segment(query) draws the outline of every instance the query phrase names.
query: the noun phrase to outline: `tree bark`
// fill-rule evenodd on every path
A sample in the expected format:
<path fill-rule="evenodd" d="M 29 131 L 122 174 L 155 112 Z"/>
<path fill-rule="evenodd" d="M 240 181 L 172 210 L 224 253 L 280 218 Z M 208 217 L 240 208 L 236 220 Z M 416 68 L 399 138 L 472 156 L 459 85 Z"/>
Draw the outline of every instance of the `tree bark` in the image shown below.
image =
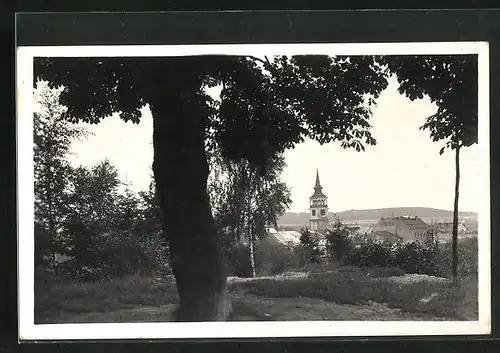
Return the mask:
<path fill-rule="evenodd" d="M 250 261 L 252 276 L 254 279 L 256 276 L 255 260 L 254 245 L 254 236 L 253 232 L 249 232 L 249 245 Z"/>
<path fill-rule="evenodd" d="M 49 264 L 49 268 L 55 268 L 56 261 L 55 240 L 55 235 L 56 235 L 53 216 L 52 207 L 52 203 L 50 199 L 49 200 L 49 213 L 48 217 L 49 235 L 50 257 Z"/>
<path fill-rule="evenodd" d="M 210 321 L 227 319 L 231 311 L 231 303 L 226 290 L 226 271 L 222 249 L 222 245 L 211 210 L 207 188 L 207 182 L 209 171 L 204 141 L 205 117 L 196 96 L 197 87 L 187 87 L 187 79 L 169 86 L 168 91 L 163 90 L 149 101 L 153 119 L 153 134 L 154 156 L 153 169 L 161 208 L 163 215 L 163 229 L 168 239 L 172 269 L 175 277 L 180 301 L 176 316 L 177 321 Z"/>
<path fill-rule="evenodd" d="M 459 193 L 460 171 L 459 156 L 460 148 L 457 144 L 455 151 L 455 168 L 456 166 L 455 175 L 455 193 L 454 208 L 453 219 L 452 242 L 452 277 L 455 282 L 457 280 L 458 258 L 457 250 L 458 240 L 458 213 Z"/>

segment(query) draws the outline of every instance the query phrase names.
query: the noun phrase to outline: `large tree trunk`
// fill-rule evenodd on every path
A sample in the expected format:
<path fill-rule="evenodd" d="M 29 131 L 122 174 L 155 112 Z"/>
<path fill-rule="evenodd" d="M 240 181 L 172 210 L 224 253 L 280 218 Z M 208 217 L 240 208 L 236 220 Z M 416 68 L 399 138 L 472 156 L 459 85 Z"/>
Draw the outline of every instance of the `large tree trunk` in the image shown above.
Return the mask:
<path fill-rule="evenodd" d="M 459 158 L 460 148 L 458 145 L 455 150 L 455 165 L 456 169 L 455 178 L 455 193 L 454 208 L 453 219 L 452 242 L 452 277 L 455 282 L 457 280 L 458 258 L 457 250 L 458 240 L 458 219 L 459 189 L 460 175 Z"/>
<path fill-rule="evenodd" d="M 151 99 L 150 106 L 153 117 L 154 173 L 160 204 L 163 214 L 164 223 L 163 227 L 169 242 L 171 263 L 181 301 L 175 318 L 179 321 L 210 321 L 227 319 L 231 310 L 231 303 L 226 291 L 226 274 L 221 242 L 211 211 L 207 187 L 207 181 L 209 170 L 204 142 L 204 131 L 205 117 L 196 99 L 196 87 L 186 87 L 188 79 L 168 85 L 168 92 L 162 92 Z"/>

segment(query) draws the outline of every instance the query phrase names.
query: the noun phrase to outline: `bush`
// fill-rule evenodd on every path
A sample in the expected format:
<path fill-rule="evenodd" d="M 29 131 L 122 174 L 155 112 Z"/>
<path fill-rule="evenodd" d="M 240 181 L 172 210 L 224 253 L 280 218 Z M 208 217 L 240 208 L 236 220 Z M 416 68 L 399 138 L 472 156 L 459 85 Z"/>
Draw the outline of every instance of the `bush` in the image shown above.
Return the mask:
<path fill-rule="evenodd" d="M 299 267 L 301 263 L 299 255 L 290 248 L 278 242 L 268 238 L 264 238 L 256 242 L 254 249 L 256 276 L 267 276 L 279 274 L 291 269 Z M 250 257 L 250 252 L 247 245 L 241 244 L 235 244 L 225 250 L 226 261 L 229 275 L 241 277 L 252 277 Z"/>
<path fill-rule="evenodd" d="M 50 266 L 53 253 L 52 246 L 49 233 L 44 228 L 41 224 L 35 222 L 34 227 L 34 243 L 35 247 L 34 258 L 35 266 L 46 267 Z"/>
<path fill-rule="evenodd" d="M 352 241 L 352 247 L 345 257 L 343 263 L 349 265 L 363 267 L 396 267 L 401 269 L 408 273 L 412 273 L 432 275 L 439 275 L 439 270 L 436 261 L 439 256 L 439 252 L 435 246 L 428 244 L 422 244 L 417 242 L 407 243 L 392 243 L 388 241 L 381 241 L 368 238 L 358 238 Z"/>
<path fill-rule="evenodd" d="M 226 249 L 225 254 L 228 273 L 230 275 L 240 277 L 251 277 L 252 275 L 250 259 L 250 254 L 249 250 L 247 246 L 243 244 L 236 244 Z"/>
<path fill-rule="evenodd" d="M 298 267 L 301 261 L 299 257 L 291 248 L 269 238 L 265 238 L 258 241 L 255 247 L 256 272 L 258 276 L 276 275 L 291 269 Z"/>
<path fill-rule="evenodd" d="M 53 271 L 45 267 L 38 265 L 35 266 L 34 275 L 34 285 L 35 293 L 38 292 L 43 292 L 47 290 L 52 286 L 53 282 Z"/>
<path fill-rule="evenodd" d="M 100 245 L 93 247 L 84 254 L 86 255 L 79 258 L 75 257 L 72 259 L 56 265 L 56 272 L 58 276 L 71 278 L 73 281 L 84 282 L 92 282 L 138 274 L 146 276 L 163 276 L 171 273 L 170 269 L 168 255 L 168 249 L 160 234 L 154 234 L 140 235 L 127 231 L 110 231 L 97 236 L 96 243 Z"/>
<path fill-rule="evenodd" d="M 353 245 L 351 240 L 349 237 L 351 233 L 355 231 L 355 228 L 349 226 L 342 223 L 342 222 L 338 217 L 334 224 L 332 229 L 327 232 L 326 239 L 326 248 L 328 256 L 330 261 L 342 263 L 345 259 L 348 254 L 352 251 Z"/>
<path fill-rule="evenodd" d="M 386 242 L 382 242 L 370 239 L 361 239 L 353 240 L 353 245 L 350 252 L 345 256 L 344 263 L 354 266 L 367 267 L 390 267 L 394 265 L 394 260 L 390 243 Z"/>
<path fill-rule="evenodd" d="M 318 264 L 322 263 L 322 253 L 321 248 L 318 237 L 309 231 L 309 229 L 305 228 L 301 230 L 300 243 L 304 250 L 303 255 L 308 257 L 307 263 L 314 263 Z"/>
<path fill-rule="evenodd" d="M 478 238 L 471 238 L 469 239 L 459 239 L 458 244 L 458 261 L 457 272 L 460 277 L 465 277 L 477 275 L 478 271 Z M 436 265 L 439 276 L 447 277 L 451 277 L 452 261 L 452 244 L 450 243 L 439 244 L 437 248 Z"/>
<path fill-rule="evenodd" d="M 434 247 L 424 244 L 414 242 L 412 243 L 401 244 L 399 243 L 393 247 L 394 264 L 408 273 L 414 273 L 432 275 L 437 275 L 438 273 L 437 267 L 435 261 L 437 255 L 436 250 Z"/>
<path fill-rule="evenodd" d="M 303 244 L 299 244 L 299 245 L 294 246 L 292 250 L 294 254 L 294 255 L 297 259 L 297 268 L 304 268 L 313 265 L 317 266 L 319 264 L 316 262 L 311 262 L 311 258 L 314 258 L 311 253 L 310 249 L 309 249 L 305 246 Z"/>
<path fill-rule="evenodd" d="M 82 266 L 77 263 L 74 259 L 67 261 L 57 264 L 55 268 L 55 276 L 62 278 L 68 278 L 75 282 L 95 282 L 107 279 L 118 277 L 116 274 L 110 272 L 104 264 L 95 262 L 92 266 Z"/>

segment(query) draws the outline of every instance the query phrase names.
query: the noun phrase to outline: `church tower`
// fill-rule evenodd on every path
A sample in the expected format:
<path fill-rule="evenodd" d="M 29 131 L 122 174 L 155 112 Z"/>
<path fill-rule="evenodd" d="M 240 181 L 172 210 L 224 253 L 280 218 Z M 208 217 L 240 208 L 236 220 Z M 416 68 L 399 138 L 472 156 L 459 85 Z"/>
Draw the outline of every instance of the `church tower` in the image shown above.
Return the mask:
<path fill-rule="evenodd" d="M 325 231 L 328 225 L 328 211 L 327 196 L 323 194 L 320 182 L 318 169 L 317 171 L 316 180 L 314 190 L 314 194 L 310 198 L 310 229 L 316 231 L 320 232 Z"/>

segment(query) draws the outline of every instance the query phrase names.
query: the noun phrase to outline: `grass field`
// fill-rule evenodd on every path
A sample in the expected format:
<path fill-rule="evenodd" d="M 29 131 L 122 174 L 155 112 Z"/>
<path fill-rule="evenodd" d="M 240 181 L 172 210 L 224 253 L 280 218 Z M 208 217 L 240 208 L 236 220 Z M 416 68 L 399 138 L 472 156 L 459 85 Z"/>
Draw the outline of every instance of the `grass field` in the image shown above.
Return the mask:
<path fill-rule="evenodd" d="M 478 310 L 477 276 L 464 277 L 456 284 L 430 277 L 409 275 L 395 269 L 360 269 L 348 267 L 322 267 L 316 266 L 279 276 L 248 279 L 229 278 L 228 288 L 233 298 L 233 320 L 477 320 Z M 35 292 L 35 323 L 96 322 L 124 322 L 171 321 L 171 312 L 178 300 L 174 279 L 170 276 L 163 280 L 134 276 L 95 283 L 67 284 L 54 282 Z"/>

